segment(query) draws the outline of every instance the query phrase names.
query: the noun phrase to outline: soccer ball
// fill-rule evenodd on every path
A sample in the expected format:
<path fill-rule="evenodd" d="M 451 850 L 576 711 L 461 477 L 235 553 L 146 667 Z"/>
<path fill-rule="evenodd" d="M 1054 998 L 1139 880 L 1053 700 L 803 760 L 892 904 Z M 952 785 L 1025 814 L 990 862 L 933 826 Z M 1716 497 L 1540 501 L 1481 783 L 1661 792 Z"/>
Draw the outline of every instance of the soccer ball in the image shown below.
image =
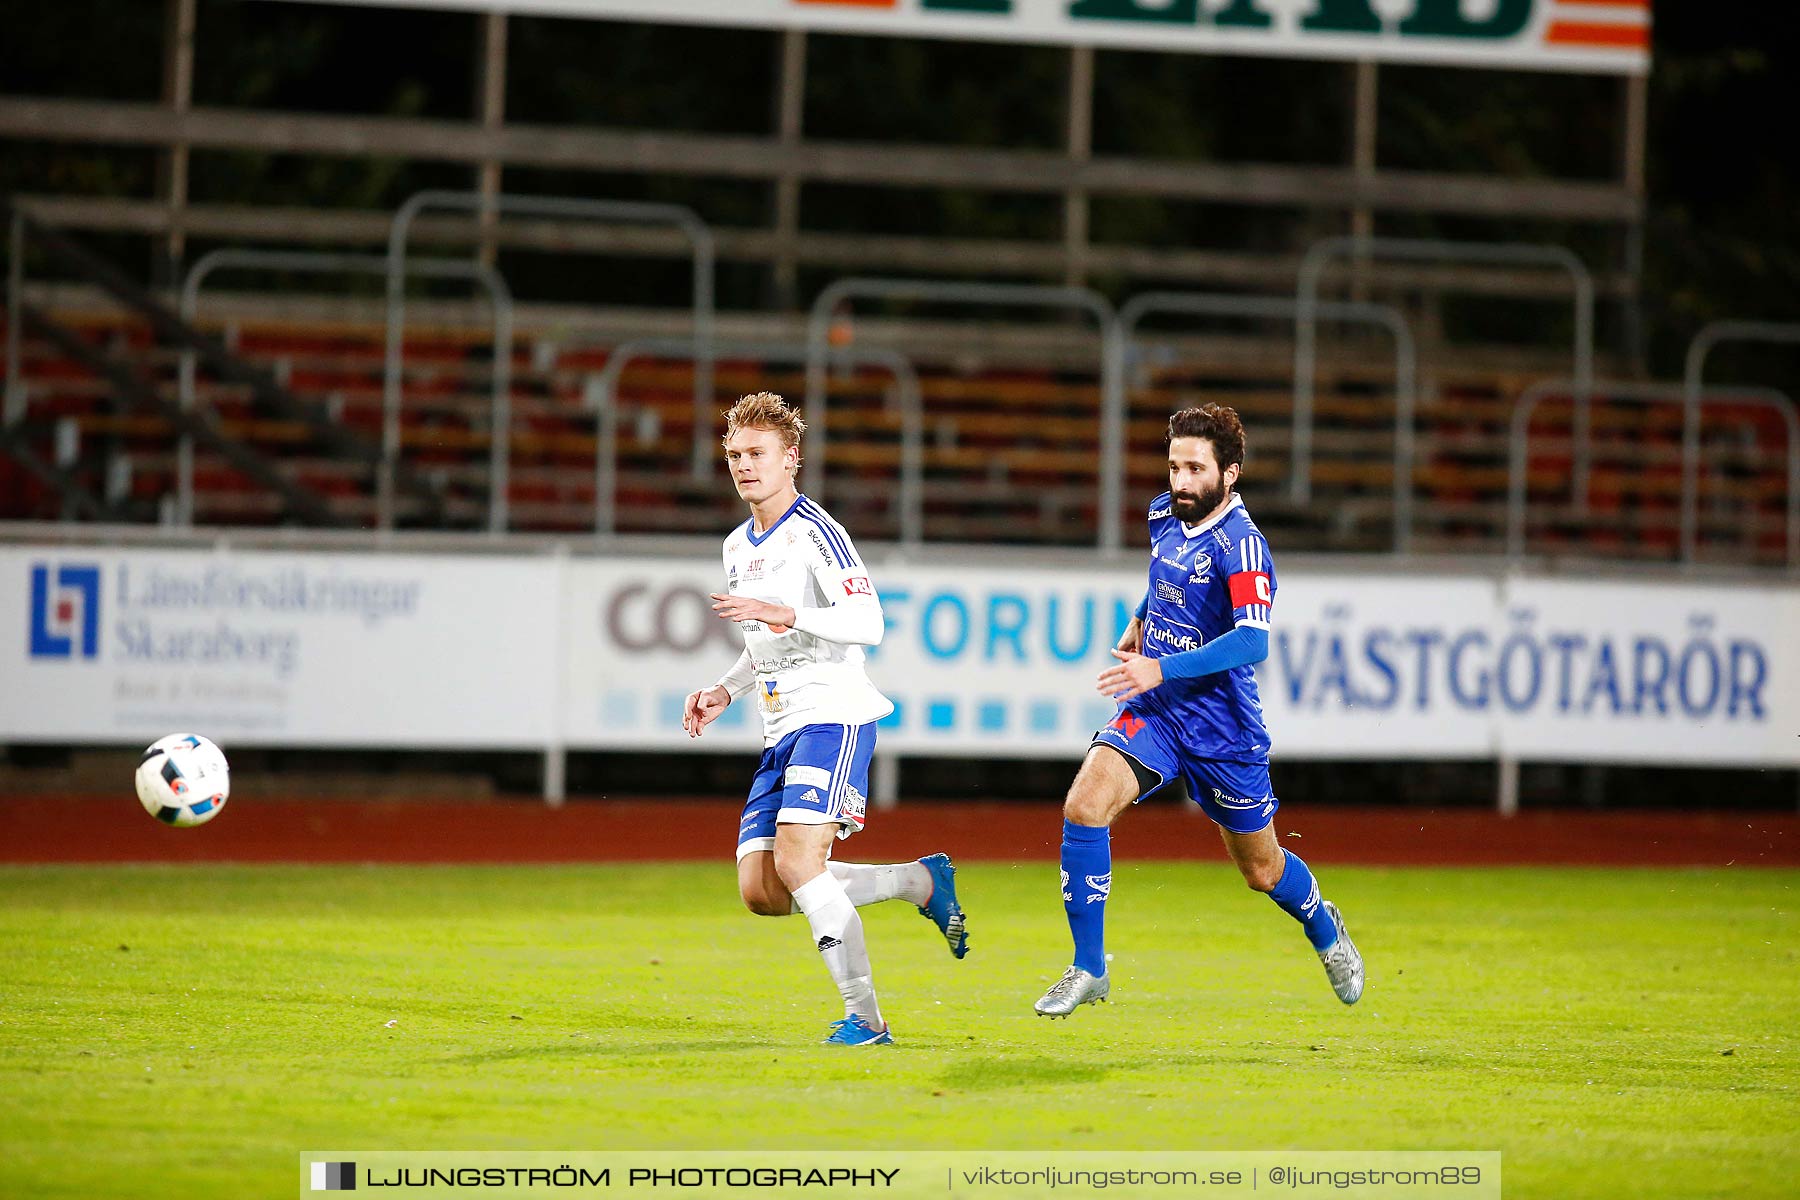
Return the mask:
<path fill-rule="evenodd" d="M 146 810 L 158 819 L 177 828 L 202 825 L 217 816 L 229 796 L 229 768 L 223 752 L 210 739 L 194 734 L 173 734 L 155 741 L 146 751 L 135 772 L 136 793 Z"/>

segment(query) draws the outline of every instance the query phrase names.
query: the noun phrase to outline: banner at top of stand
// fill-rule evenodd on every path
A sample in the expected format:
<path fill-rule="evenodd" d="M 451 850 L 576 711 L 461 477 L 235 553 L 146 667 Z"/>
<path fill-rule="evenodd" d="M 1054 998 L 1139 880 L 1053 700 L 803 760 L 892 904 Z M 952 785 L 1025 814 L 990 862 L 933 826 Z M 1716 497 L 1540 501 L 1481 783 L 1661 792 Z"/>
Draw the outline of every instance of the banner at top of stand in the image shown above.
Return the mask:
<path fill-rule="evenodd" d="M 337 3 L 511 12 L 552 16 L 920 37 L 1318 59 L 1365 60 L 1638 75 L 1650 69 L 1651 0 L 331 0 Z"/>

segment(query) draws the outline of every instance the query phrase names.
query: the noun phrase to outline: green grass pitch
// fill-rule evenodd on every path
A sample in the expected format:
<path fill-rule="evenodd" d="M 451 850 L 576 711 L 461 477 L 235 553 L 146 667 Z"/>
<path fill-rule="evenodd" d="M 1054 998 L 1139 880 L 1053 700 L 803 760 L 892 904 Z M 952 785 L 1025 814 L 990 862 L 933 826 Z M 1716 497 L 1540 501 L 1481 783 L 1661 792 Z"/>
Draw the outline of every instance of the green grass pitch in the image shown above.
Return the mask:
<path fill-rule="evenodd" d="M 1318 869 L 1370 960 L 1369 992 L 1353 1010 L 1339 1006 L 1295 924 L 1218 864 L 1119 864 L 1109 913 L 1115 1000 L 1058 1023 L 1034 1018 L 1029 1005 L 1068 960 L 1054 864 L 964 866 L 959 878 L 973 933 L 970 958 L 952 961 L 932 926 L 901 902 L 864 910 L 881 996 L 899 1044 L 852 1052 L 815 1045 L 841 1010 L 800 919 L 756 919 L 739 908 L 730 864 L 530 868 L 58 867 L 0 870 L 0 1197 L 290 1196 L 301 1150 L 765 1148 L 1501 1149 L 1508 1197 L 1792 1196 L 1800 1186 L 1800 871 Z"/>

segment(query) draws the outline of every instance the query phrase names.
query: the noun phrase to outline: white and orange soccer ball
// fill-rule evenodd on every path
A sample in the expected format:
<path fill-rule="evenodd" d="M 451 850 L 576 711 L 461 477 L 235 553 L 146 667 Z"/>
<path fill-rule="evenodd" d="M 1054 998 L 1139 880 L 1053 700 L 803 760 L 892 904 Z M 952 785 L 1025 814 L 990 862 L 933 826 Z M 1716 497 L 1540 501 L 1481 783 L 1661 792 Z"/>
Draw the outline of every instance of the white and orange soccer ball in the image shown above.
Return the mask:
<path fill-rule="evenodd" d="M 192 734 L 173 734 L 155 741 L 146 751 L 135 772 L 136 792 L 145 809 L 159 820 L 177 827 L 195 827 L 214 819 L 226 804 L 230 788 L 228 761 L 219 747 L 207 738 Z"/>

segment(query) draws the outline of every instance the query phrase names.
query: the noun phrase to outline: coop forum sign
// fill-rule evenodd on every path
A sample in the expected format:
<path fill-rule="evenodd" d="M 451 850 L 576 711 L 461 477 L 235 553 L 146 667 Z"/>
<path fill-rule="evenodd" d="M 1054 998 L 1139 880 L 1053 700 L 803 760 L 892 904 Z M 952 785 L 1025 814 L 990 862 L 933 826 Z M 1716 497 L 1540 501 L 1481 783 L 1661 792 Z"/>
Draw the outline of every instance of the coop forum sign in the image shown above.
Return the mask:
<path fill-rule="evenodd" d="M 846 33 L 1319 59 L 1363 60 L 1624 74 L 1645 74 L 1650 64 L 1651 0 L 332 0 L 338 3 L 512 12 L 550 16 Z"/>

